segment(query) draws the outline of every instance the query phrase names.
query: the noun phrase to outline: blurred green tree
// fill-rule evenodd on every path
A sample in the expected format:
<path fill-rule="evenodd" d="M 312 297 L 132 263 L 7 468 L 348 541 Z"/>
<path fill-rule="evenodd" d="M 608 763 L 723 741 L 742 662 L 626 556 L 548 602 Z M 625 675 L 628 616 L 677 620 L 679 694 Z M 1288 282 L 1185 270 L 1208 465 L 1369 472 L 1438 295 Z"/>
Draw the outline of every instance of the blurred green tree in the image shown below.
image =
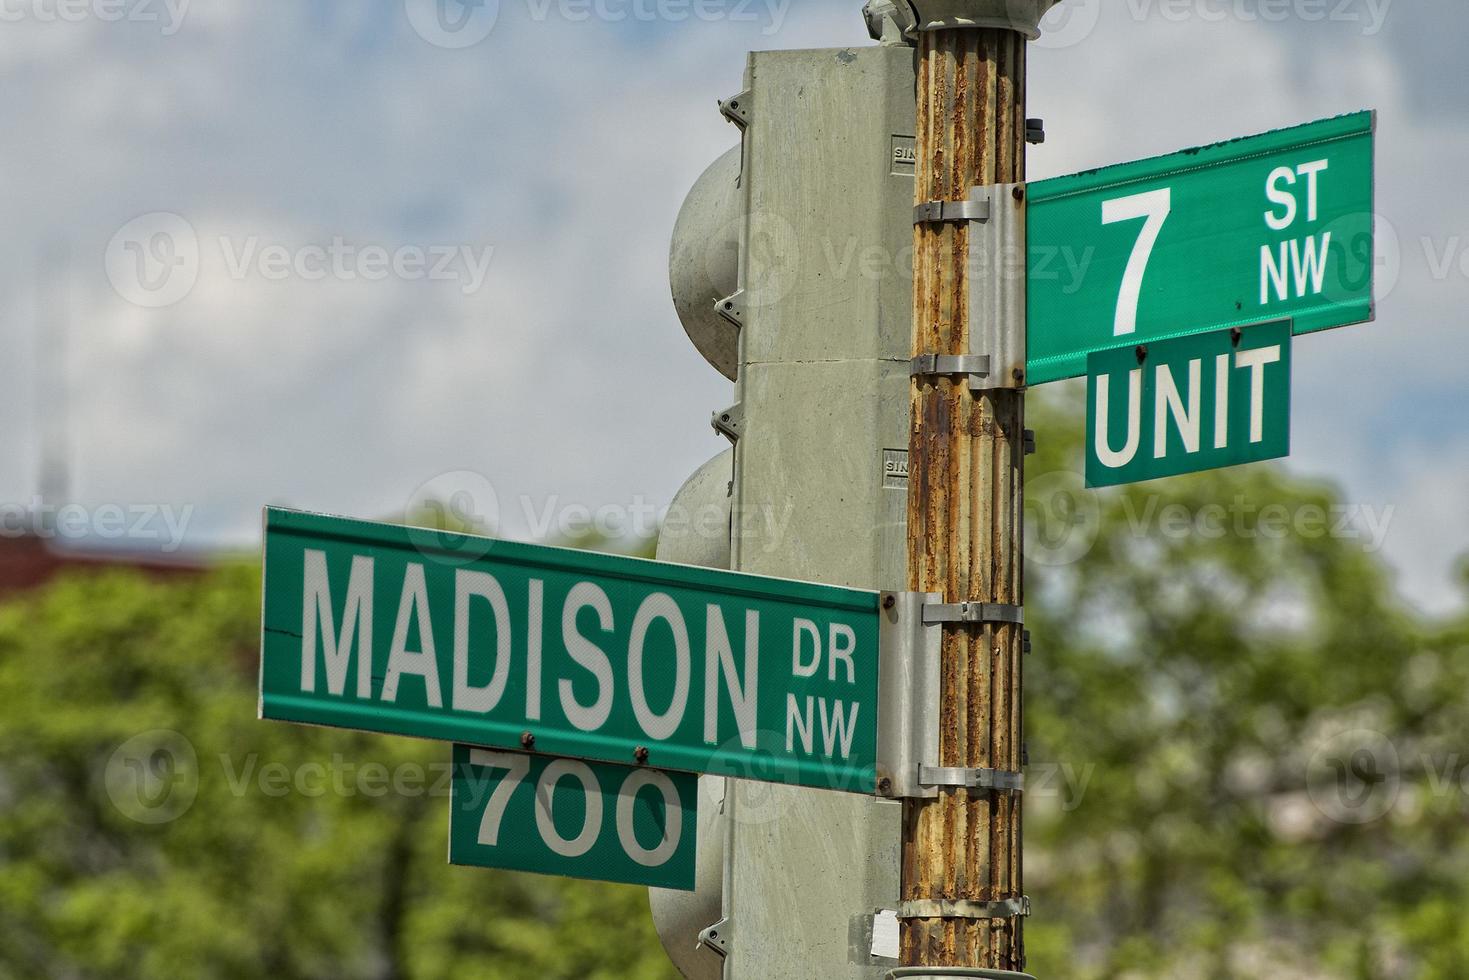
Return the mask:
<path fill-rule="evenodd" d="M 259 567 L 227 566 L 194 581 L 152 582 L 127 572 L 74 577 L 0 607 L 0 977 L 546 978 L 674 978 L 653 933 L 644 889 L 447 866 L 447 746 L 421 741 L 256 721 Z M 119 766 L 141 753 L 154 770 L 141 793 Z"/>
<path fill-rule="evenodd" d="M 1469 895 L 1462 758 L 1469 670 L 1466 624 L 1430 624 L 1400 601 L 1376 551 L 1391 509 L 1347 508 L 1332 487 L 1291 477 L 1277 465 L 1248 466 L 1094 492 L 1083 489 L 1081 412 L 1073 388 L 1033 406 L 1042 445 L 1027 474 L 1027 617 L 1035 639 L 1025 681 L 1032 792 L 1027 795 L 1027 885 L 1038 909 L 1027 930 L 1032 971 L 1045 978 L 1462 978 L 1469 975 L 1469 942 L 1460 924 Z"/>

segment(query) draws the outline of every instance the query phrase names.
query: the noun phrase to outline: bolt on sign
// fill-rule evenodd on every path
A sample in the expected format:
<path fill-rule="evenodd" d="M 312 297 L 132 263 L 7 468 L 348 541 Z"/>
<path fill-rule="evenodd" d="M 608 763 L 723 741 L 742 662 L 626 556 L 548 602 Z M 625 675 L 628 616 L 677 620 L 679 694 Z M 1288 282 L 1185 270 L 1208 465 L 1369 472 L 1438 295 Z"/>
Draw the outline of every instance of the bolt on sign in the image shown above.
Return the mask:
<path fill-rule="evenodd" d="M 514 750 L 530 735 L 536 751 L 560 757 L 720 774 L 869 794 L 875 790 L 878 594 L 872 592 L 269 508 L 266 512 L 260 716 Z"/>
<path fill-rule="evenodd" d="M 1286 456 L 1289 452 L 1290 422 L 1291 330 L 1288 320 L 1093 353 L 1088 358 L 1086 482 L 1089 487 L 1101 487 Z"/>
<path fill-rule="evenodd" d="M 689 774 L 455 745 L 453 751 L 448 862 L 452 864 L 507 869 L 687 890 L 695 887 L 697 777 Z"/>
<path fill-rule="evenodd" d="M 1151 159 L 1029 184 L 1028 245 L 1027 381 L 1032 385 L 1077 376 L 1088 372 L 1088 355 L 1128 344 L 1144 344 L 1232 327 L 1288 319 L 1295 335 L 1372 320 L 1375 259 L 1373 231 L 1375 113 L 1363 112 Z"/>

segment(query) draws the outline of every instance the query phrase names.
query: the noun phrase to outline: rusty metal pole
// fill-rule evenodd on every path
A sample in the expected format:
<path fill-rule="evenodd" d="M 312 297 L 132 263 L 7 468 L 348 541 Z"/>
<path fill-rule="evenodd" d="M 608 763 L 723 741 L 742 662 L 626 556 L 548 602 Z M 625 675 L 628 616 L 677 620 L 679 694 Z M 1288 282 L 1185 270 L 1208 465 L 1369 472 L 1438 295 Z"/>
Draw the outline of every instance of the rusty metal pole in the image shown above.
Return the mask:
<path fill-rule="evenodd" d="M 913 378 L 908 509 L 910 590 L 941 594 L 945 603 L 976 601 L 1019 606 L 1022 600 L 1023 375 L 1010 387 L 971 391 L 963 375 L 926 375 Z M 1017 915 L 988 917 L 975 910 L 1022 896 L 1020 794 L 944 789 L 936 798 L 905 801 L 903 822 L 901 960 L 903 966 L 972 967 L 1023 970 L 1022 918 Z M 1026 33 L 1008 28 L 920 25 L 918 39 L 916 203 L 967 200 L 971 186 L 1024 182 Z M 1022 763 L 1021 624 L 960 622 L 943 624 L 939 766 L 1019 772 Z M 973 354 L 969 305 L 969 226 L 962 222 L 936 221 L 915 224 L 913 354 Z M 1036 18 L 1051 2 L 1038 0 Z"/>

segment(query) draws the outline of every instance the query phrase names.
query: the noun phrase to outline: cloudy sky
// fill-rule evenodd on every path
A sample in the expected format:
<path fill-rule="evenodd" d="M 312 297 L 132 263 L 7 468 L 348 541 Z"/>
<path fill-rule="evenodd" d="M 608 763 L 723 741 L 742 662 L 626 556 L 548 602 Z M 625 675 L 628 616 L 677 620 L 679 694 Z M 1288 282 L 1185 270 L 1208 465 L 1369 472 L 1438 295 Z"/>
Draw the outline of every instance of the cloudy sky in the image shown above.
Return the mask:
<path fill-rule="evenodd" d="M 24 507 L 36 492 L 47 399 L 66 388 L 70 492 L 95 532 L 117 507 L 166 544 L 170 511 L 192 547 L 253 542 L 266 501 L 365 517 L 398 513 L 417 496 L 462 488 L 497 501 L 503 532 L 528 537 L 581 507 L 665 505 L 687 474 L 723 447 L 706 422 L 731 390 L 684 339 L 667 294 L 667 239 L 684 194 L 705 165 L 738 139 L 714 102 L 739 90 L 746 50 L 870 44 L 854 0 L 521 0 L 256 3 L 147 0 L 0 0 L 0 374 L 7 451 L 0 458 L 0 501 Z M 1296 348 L 1293 469 L 1337 482 L 1348 502 L 1392 514 L 1384 546 L 1404 589 L 1428 609 L 1450 609 L 1459 595 L 1450 568 L 1469 541 L 1461 514 L 1469 486 L 1469 391 L 1462 318 L 1469 304 L 1469 102 L 1464 99 L 1469 8 L 1403 0 L 1104 0 L 1067 0 L 1032 53 L 1030 114 L 1045 117 L 1050 140 L 1030 155 L 1034 179 L 1372 107 L 1379 112 L 1378 191 L 1383 259 L 1378 322 L 1303 339 Z"/>

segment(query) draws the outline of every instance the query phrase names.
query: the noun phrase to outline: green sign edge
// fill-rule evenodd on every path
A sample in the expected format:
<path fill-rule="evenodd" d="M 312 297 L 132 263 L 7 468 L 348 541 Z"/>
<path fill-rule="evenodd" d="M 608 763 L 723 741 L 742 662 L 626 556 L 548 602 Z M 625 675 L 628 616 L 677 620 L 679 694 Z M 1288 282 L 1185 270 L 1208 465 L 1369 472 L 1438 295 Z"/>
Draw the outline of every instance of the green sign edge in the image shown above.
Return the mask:
<path fill-rule="evenodd" d="M 1114 187 L 1251 159 L 1291 149 L 1334 142 L 1375 133 L 1377 110 L 1368 109 L 1299 125 L 1205 145 L 1139 160 L 1106 166 L 1073 174 L 1032 182 L 1027 185 L 1027 197 L 1033 203 L 1043 203 L 1108 187 Z M 1312 139 L 1301 139 L 1303 134 L 1316 128 L 1322 131 Z"/>

